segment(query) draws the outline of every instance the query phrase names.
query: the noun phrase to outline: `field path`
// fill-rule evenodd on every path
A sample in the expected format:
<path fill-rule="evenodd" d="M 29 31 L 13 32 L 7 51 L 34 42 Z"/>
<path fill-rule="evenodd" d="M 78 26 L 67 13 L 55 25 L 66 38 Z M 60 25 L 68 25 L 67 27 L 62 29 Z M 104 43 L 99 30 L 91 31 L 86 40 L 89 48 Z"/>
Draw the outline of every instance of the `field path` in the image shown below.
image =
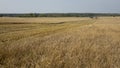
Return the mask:
<path fill-rule="evenodd" d="M 43 37 L 44 40 L 48 41 L 50 41 L 46 43 L 47 42 L 42 42 L 47 44 L 51 41 L 52 41 L 56 39 L 57 40 L 61 40 L 62 41 L 66 40 L 66 39 L 70 41 L 71 39 L 71 43 L 74 42 L 76 42 L 77 38 L 78 40 L 81 39 L 82 41 L 82 38 L 85 39 L 85 37 L 91 39 L 92 38 L 96 38 L 96 36 L 101 36 L 102 38 L 102 34 L 104 39 L 104 36 L 109 38 L 108 39 L 108 40 L 112 40 L 112 36 L 114 36 L 116 40 L 119 40 L 120 36 L 120 29 L 119 31 L 120 27 L 120 21 L 119 23 L 120 19 L 119 21 L 115 21 L 113 18 L 112 20 L 108 18 L 108 20 L 106 19 L 101 18 L 101 19 L 96 21 L 95 23 L 82 26 L 79 26 L 79 25 L 76 27 L 69 28 L 65 30 L 60 31 L 57 33 Z M 45 39 L 48 38 L 49 38 L 51 39 Z"/>

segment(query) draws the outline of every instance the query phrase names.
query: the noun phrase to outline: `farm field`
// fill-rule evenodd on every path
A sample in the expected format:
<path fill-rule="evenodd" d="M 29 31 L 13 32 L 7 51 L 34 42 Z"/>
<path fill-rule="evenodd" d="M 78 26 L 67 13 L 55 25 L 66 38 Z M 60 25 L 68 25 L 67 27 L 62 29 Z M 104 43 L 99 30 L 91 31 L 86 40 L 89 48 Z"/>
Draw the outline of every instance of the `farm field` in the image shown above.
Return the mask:
<path fill-rule="evenodd" d="M 97 19 L 93 19 L 85 17 L 59 17 L 53 18 L 55 17 L 27 18 L 7 17 L 1 17 L 0 20 L 0 68 L 120 68 L 120 17 L 100 17 Z"/>

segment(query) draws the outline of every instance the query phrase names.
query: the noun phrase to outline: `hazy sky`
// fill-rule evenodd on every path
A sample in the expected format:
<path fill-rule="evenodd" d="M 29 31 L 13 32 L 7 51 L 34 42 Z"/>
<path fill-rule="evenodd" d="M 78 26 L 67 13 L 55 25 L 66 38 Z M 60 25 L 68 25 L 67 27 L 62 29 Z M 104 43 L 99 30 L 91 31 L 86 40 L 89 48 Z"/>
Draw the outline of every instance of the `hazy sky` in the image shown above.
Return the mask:
<path fill-rule="evenodd" d="M 0 0 L 0 13 L 71 13 L 75 12 L 80 13 L 89 13 L 93 12 L 92 13 L 96 12 L 97 13 L 120 13 L 120 0 Z"/>

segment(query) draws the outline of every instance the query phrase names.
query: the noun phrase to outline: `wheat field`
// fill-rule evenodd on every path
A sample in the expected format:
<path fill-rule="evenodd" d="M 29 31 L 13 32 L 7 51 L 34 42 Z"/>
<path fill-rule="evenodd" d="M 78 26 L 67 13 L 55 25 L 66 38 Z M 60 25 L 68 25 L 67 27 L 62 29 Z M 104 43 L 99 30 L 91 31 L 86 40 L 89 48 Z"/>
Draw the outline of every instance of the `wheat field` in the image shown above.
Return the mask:
<path fill-rule="evenodd" d="M 97 19 L 92 19 L 84 17 L 85 18 L 79 17 L 61 17 L 53 18 L 55 17 L 43 18 L 20 18 L 12 17 L 14 18 L 8 17 L 1 17 L 0 20 L 0 68 L 120 68 L 120 17 L 100 17 Z"/>

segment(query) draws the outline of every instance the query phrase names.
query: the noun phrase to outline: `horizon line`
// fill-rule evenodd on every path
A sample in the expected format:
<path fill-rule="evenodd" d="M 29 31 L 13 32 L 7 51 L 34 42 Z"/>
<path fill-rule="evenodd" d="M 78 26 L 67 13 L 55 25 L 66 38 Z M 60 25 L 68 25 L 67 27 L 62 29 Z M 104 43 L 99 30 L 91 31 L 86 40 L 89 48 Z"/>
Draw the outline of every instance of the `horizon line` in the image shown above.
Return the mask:
<path fill-rule="evenodd" d="M 81 13 L 75 12 L 47 12 L 43 13 L 42 11 L 42 13 L 32 12 L 24 12 L 26 13 L 20 12 L 22 13 L 0 13 L 1 14 L 32 14 L 30 13 L 37 14 L 53 14 L 51 13 L 58 14 L 73 14 L 71 13 L 76 14 L 74 13 L 79 14 L 88 14 L 86 13 L 91 14 L 91 13 L 94 14 L 120 14 L 120 13 L 118 13 L 112 12 L 114 13 L 110 12 L 79 12 Z"/>

